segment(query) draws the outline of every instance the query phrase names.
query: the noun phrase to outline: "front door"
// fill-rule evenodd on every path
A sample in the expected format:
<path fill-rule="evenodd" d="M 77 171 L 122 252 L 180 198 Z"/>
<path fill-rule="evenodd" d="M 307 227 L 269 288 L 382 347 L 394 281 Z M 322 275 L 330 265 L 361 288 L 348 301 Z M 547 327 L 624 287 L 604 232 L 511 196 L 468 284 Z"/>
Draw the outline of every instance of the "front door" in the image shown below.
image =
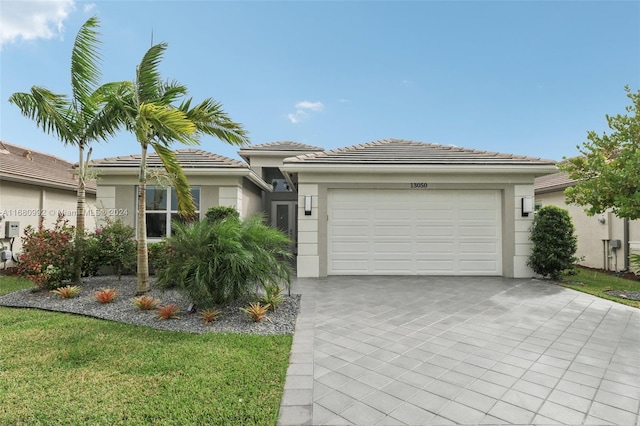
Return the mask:
<path fill-rule="evenodd" d="M 280 230 L 292 240 L 292 254 L 297 255 L 297 201 L 272 201 L 271 222 L 272 226 Z"/>

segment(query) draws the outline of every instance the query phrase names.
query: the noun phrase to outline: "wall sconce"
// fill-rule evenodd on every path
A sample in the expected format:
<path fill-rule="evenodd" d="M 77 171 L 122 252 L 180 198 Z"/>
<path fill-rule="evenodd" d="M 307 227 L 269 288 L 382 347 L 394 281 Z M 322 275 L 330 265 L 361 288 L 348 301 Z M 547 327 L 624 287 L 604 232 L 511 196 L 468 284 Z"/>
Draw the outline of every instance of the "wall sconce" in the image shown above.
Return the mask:
<path fill-rule="evenodd" d="M 606 222 L 606 220 L 604 216 L 602 216 L 598 218 L 598 222 L 601 224 L 605 224 Z"/>
<path fill-rule="evenodd" d="M 533 197 L 527 196 L 529 197 L 523 197 L 521 200 L 522 217 L 528 217 L 530 213 L 534 212 L 534 208 Z"/>
<path fill-rule="evenodd" d="M 305 195 L 304 198 L 304 214 L 308 216 L 312 214 L 312 196 L 309 195 Z"/>

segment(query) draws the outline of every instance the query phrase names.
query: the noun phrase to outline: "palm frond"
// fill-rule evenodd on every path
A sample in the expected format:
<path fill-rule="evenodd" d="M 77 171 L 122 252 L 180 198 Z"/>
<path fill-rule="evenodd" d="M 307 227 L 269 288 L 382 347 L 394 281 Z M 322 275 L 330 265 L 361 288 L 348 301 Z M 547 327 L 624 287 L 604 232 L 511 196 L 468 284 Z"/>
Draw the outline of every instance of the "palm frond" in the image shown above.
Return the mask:
<path fill-rule="evenodd" d="M 174 186 L 178 200 L 178 213 L 183 217 L 187 219 L 193 219 L 195 215 L 195 206 L 190 186 L 175 153 L 165 146 L 157 143 L 152 143 L 153 148 L 158 155 L 170 177 Z"/>
<path fill-rule="evenodd" d="M 132 98 L 133 88 L 133 84 L 127 81 L 107 83 L 101 86 L 92 93 L 90 100 L 96 106 L 95 113 L 91 116 L 91 120 L 87 121 L 86 136 L 88 140 L 97 141 L 108 138 L 110 136 L 115 136 L 116 132 L 122 127 L 127 127 L 131 120 L 132 113 L 135 118 L 135 111 L 127 101 Z"/>
<path fill-rule="evenodd" d="M 195 124 L 199 133 L 201 133 L 214 136 L 223 141 L 232 145 L 246 145 L 250 143 L 247 133 L 244 129 L 241 124 L 235 123 L 222 108 L 222 104 L 210 98 L 208 98 L 191 108 L 192 99 L 191 98 L 184 101 L 178 108 L 184 112 L 189 120 Z"/>
<path fill-rule="evenodd" d="M 37 86 L 33 86 L 30 93 L 18 92 L 11 95 L 8 101 L 17 106 L 25 117 L 29 118 L 35 121 L 38 127 L 42 128 L 46 133 L 55 135 L 65 144 L 76 144 L 75 114 L 67 97 L 63 95 L 56 94 L 47 89 Z"/>
<path fill-rule="evenodd" d="M 197 128 L 194 123 L 187 119 L 186 115 L 181 111 L 177 109 L 152 103 L 140 105 L 140 110 L 139 118 L 147 127 L 154 138 L 168 145 L 173 141 L 178 141 L 184 144 L 191 145 L 196 145 L 199 143 L 196 137 Z"/>
<path fill-rule="evenodd" d="M 96 29 L 99 27 L 99 19 L 95 16 L 88 19 L 80 29 L 76 37 L 72 51 L 71 60 L 71 83 L 74 101 L 83 104 L 83 102 L 88 101 L 96 87 L 98 86 L 101 75 L 98 65 L 100 60 L 98 49 L 100 42 L 98 38 L 99 34 Z"/>
<path fill-rule="evenodd" d="M 163 56 L 164 52 L 168 46 L 166 43 L 160 43 L 153 46 L 146 52 L 137 68 L 136 79 L 137 95 L 140 103 L 144 103 L 157 101 L 159 97 L 159 89 L 162 87 L 161 82 L 160 73 L 158 68 Z"/>
<path fill-rule="evenodd" d="M 170 81 L 166 81 L 162 86 L 157 103 L 164 105 L 171 105 L 180 98 L 184 97 L 188 92 L 187 87 L 174 80 Z"/>

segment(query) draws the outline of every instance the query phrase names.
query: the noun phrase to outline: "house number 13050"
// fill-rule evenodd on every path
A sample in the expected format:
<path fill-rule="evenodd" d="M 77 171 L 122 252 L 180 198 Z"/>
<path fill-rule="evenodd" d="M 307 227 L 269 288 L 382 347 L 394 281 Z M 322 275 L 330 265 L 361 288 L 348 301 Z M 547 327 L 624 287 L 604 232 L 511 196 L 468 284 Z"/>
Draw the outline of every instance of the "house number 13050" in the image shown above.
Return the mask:
<path fill-rule="evenodd" d="M 410 188 L 413 189 L 426 189 L 428 186 L 429 185 L 425 182 L 414 182 L 410 183 Z"/>

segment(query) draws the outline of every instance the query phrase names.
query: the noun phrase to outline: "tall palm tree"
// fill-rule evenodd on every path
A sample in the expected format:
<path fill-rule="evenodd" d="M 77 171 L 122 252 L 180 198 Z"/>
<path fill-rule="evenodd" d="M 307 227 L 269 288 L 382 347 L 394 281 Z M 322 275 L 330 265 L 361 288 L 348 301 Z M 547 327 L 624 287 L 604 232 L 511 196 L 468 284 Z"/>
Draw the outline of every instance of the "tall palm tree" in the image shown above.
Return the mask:
<path fill-rule="evenodd" d="M 55 93 L 43 87 L 33 86 L 30 93 L 16 92 L 10 96 L 9 102 L 16 105 L 23 115 L 31 119 L 47 133 L 56 135 L 64 145 L 73 145 L 78 146 L 76 234 L 76 254 L 73 280 L 79 283 L 82 270 L 83 243 L 85 232 L 85 201 L 87 173 L 87 166 L 91 153 L 90 143 L 103 140 L 115 134 L 118 124 L 116 118 L 119 111 L 105 99 L 124 89 L 123 83 L 109 83 L 99 86 L 99 82 L 101 75 L 98 67 L 100 60 L 98 49 L 100 45 L 98 38 L 99 19 L 93 16 L 83 24 L 76 36 L 71 55 L 71 97 Z"/>
<path fill-rule="evenodd" d="M 244 145 L 250 143 L 246 133 L 240 124 L 233 122 L 222 109 L 222 105 L 210 98 L 192 107 L 192 98 L 187 99 L 176 105 L 187 93 L 187 88 L 175 81 L 162 82 L 158 68 L 167 44 L 162 42 L 153 46 L 146 52 L 136 70 L 136 81 L 131 83 L 130 90 L 125 96 L 119 97 L 121 118 L 126 128 L 134 134 L 141 147 L 141 159 L 139 171 L 137 202 L 137 295 L 150 290 L 149 279 L 146 219 L 147 154 L 150 146 L 159 157 L 176 191 L 178 202 L 178 212 L 183 218 L 190 219 L 195 216 L 195 208 L 189 185 L 177 158 L 171 147 L 173 141 L 189 145 L 198 145 L 200 136 L 205 134 L 214 136 L 227 143 L 234 145 Z"/>

